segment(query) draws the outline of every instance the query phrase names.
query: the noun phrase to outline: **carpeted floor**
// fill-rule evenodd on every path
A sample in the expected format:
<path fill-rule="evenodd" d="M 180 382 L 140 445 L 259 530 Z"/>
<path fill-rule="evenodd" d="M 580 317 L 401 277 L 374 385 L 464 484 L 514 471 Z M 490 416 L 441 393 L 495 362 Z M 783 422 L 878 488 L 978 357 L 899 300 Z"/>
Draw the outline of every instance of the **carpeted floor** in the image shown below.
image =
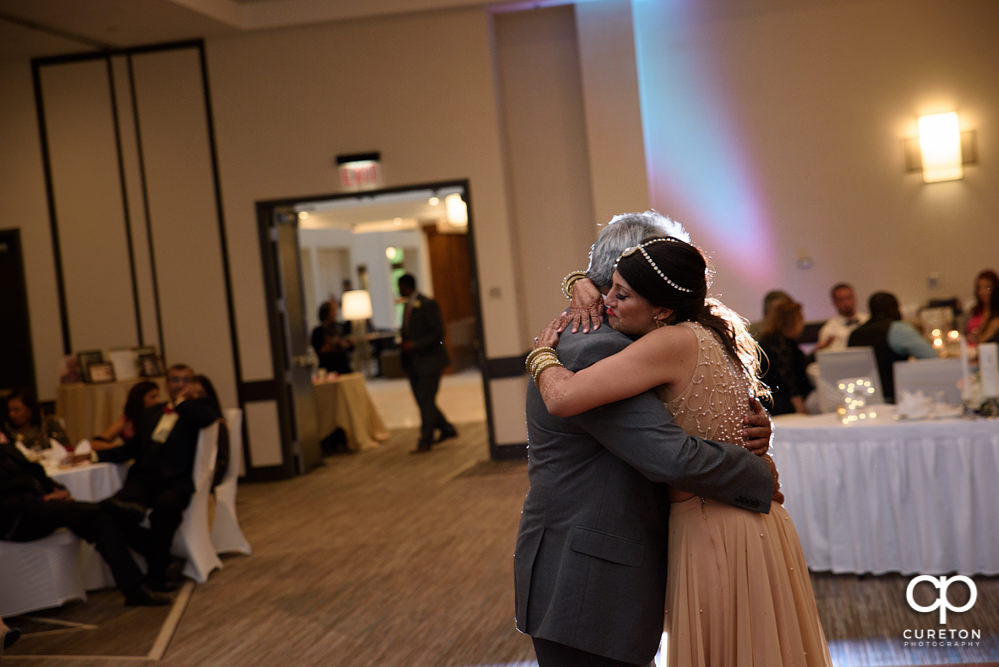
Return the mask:
<path fill-rule="evenodd" d="M 190 600 L 175 605 L 176 630 L 166 623 L 170 609 L 126 609 L 115 591 L 98 591 L 82 602 L 7 622 L 20 624 L 28 633 L 3 658 L 12 665 L 147 665 L 159 637 L 164 665 L 340 665 L 352 667 L 529 667 L 535 664 L 529 640 L 513 628 L 512 556 L 517 525 L 527 483 L 525 462 L 489 462 L 483 423 L 458 425 L 461 436 L 428 454 L 409 455 L 417 435 L 414 429 L 397 430 L 383 447 L 358 454 L 337 455 L 304 477 L 275 483 L 241 485 L 238 504 L 241 524 L 255 551 L 251 556 L 224 557 L 224 566 L 203 585 L 191 586 Z M 907 628 L 935 627 L 905 605 L 905 576 L 865 577 L 819 574 L 812 577 L 836 667 L 885 665 L 982 664 L 999 659 L 999 578 L 976 577 L 979 599 L 972 611 L 952 617 L 951 628 L 981 628 L 982 638 L 978 647 L 904 647 L 902 633 Z M 81 627 L 60 627 L 51 621 L 85 624 Z"/>

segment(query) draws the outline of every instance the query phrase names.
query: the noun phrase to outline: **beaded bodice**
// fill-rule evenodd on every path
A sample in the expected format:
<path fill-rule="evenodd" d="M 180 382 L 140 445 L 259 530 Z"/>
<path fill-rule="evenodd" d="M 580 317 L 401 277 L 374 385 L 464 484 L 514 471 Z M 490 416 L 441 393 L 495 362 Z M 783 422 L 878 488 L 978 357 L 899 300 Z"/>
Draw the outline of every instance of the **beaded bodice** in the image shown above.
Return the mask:
<path fill-rule="evenodd" d="M 676 423 L 688 433 L 708 439 L 732 443 L 742 443 L 742 419 L 748 411 L 749 387 L 748 382 L 737 365 L 728 355 L 723 345 L 710 330 L 698 323 L 684 321 L 678 325 L 689 328 L 697 338 L 698 351 L 696 364 L 688 385 L 673 399 L 666 401 L 663 389 L 659 392 Z"/>

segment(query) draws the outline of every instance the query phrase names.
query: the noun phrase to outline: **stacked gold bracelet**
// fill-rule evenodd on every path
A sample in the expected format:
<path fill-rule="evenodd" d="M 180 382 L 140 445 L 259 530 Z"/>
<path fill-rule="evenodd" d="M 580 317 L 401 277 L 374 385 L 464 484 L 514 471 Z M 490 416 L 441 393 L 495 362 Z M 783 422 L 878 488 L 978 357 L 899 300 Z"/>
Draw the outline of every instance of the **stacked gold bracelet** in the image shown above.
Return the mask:
<path fill-rule="evenodd" d="M 562 291 L 565 297 L 570 300 L 572 299 L 572 289 L 575 282 L 586 277 L 585 271 L 576 271 L 568 273 L 562 280 Z"/>
<path fill-rule="evenodd" d="M 556 351 L 550 347 L 538 347 L 528 354 L 525 363 L 526 368 L 531 375 L 536 385 L 542 372 L 548 368 L 555 366 L 564 367 L 562 363 L 558 359 Z"/>

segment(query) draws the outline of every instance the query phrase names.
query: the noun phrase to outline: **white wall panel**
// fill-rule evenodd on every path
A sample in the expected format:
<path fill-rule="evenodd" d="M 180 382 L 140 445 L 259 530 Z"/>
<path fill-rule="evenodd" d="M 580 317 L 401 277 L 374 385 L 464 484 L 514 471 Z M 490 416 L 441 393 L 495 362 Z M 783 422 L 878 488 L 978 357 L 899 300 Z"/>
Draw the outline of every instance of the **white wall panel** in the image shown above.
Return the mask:
<path fill-rule="evenodd" d="M 194 48 L 137 55 L 132 59 L 145 175 L 165 351 L 168 363 L 184 362 L 213 379 L 224 407 L 237 405 L 237 399 L 220 238 L 206 112 L 198 53 Z"/>
<path fill-rule="evenodd" d="M 133 297 L 114 126 L 112 120 L 109 83 L 105 61 L 99 60 L 45 67 L 42 72 L 42 81 L 54 197 L 71 341 L 74 350 L 136 345 L 138 341 L 133 304 Z"/>

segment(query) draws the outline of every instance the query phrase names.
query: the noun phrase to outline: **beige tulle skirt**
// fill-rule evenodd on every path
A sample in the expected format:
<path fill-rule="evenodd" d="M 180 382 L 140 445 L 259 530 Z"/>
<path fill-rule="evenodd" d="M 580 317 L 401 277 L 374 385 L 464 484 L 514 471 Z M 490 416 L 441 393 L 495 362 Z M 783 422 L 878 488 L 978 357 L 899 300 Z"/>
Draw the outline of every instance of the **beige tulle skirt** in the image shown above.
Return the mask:
<path fill-rule="evenodd" d="M 672 504 L 669 523 L 669 569 L 667 595 L 667 654 L 669 667 L 795 667 L 828 666 L 832 665 L 800 543 L 792 522 L 784 507 L 773 502 L 769 515 L 754 513 L 710 500 L 693 499 Z"/>

